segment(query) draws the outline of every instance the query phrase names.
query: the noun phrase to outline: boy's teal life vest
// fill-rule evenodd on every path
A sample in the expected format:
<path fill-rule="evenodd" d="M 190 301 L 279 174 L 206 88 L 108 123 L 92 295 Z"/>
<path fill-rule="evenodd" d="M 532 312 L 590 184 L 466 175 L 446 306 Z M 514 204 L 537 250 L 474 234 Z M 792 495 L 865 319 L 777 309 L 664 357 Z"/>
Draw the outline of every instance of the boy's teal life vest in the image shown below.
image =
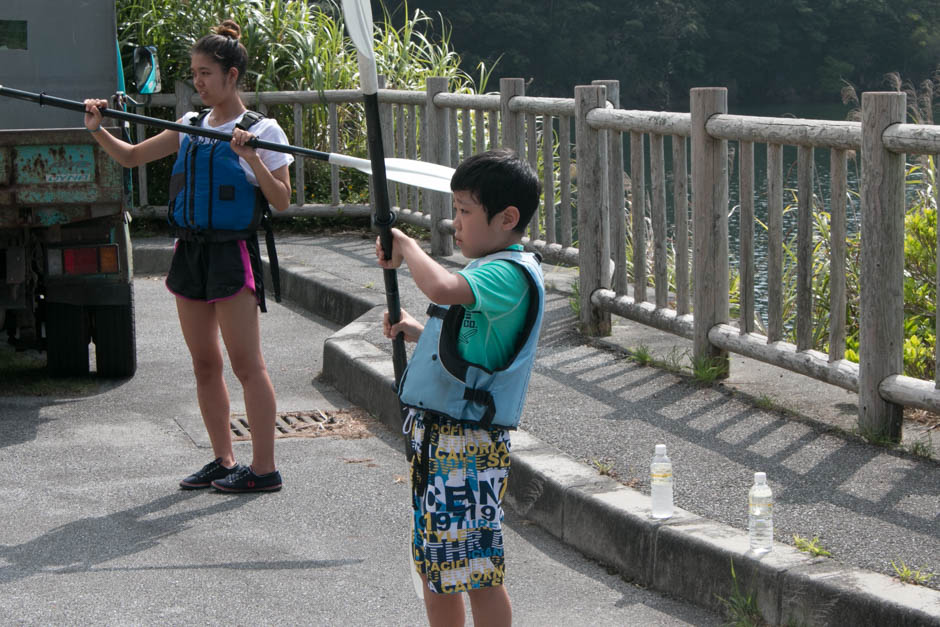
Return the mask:
<path fill-rule="evenodd" d="M 167 221 L 185 236 L 187 231 L 196 231 L 211 240 L 243 239 L 255 233 L 269 205 L 259 187 L 250 183 L 229 142 L 205 139 L 184 134 L 178 156 L 171 173 Z M 246 111 L 236 126 L 246 131 L 265 116 L 252 111 Z M 204 110 L 189 122 L 194 126 L 200 126 L 210 110 Z"/>
<path fill-rule="evenodd" d="M 494 427 L 513 429 L 519 425 L 535 355 L 543 315 L 545 294 L 539 255 L 520 251 L 501 251 L 473 261 L 467 268 L 472 268 L 494 260 L 507 260 L 523 268 L 531 288 L 528 309 L 519 342 L 508 363 L 500 369 L 491 371 L 482 366 L 465 361 L 458 353 L 457 340 L 465 314 L 463 305 L 447 307 L 432 304 L 428 309 L 429 319 L 420 337 L 412 357 L 403 375 L 399 390 L 400 401 L 405 405 L 438 414 L 455 421 L 474 424 L 487 429 Z"/>

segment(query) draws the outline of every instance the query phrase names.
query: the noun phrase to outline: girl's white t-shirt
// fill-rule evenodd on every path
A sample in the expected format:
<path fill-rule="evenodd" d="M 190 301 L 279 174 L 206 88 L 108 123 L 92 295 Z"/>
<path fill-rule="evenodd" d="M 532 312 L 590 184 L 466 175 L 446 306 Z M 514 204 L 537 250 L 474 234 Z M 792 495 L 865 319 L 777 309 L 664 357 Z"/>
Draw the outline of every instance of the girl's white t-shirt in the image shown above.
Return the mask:
<path fill-rule="evenodd" d="M 253 125 L 248 131 L 259 139 L 273 143 L 288 144 L 286 135 L 274 118 L 265 117 Z M 261 149 L 257 149 L 257 153 L 264 164 L 272 172 L 283 166 L 291 164 L 294 160 L 291 154 Z M 212 126 L 208 124 L 209 115 L 203 119 L 201 127 L 230 134 L 234 131 L 236 125 L 243 117 L 244 113 L 236 118 L 219 126 Z M 239 157 L 239 162 L 249 182 L 253 185 L 258 186 L 257 179 L 250 165 L 243 159 Z M 199 112 L 188 112 L 180 120 L 180 124 L 189 124 L 192 119 L 198 117 Z M 193 135 L 189 135 L 191 141 L 203 143 L 210 143 L 218 140 Z M 184 133 L 180 133 L 180 144 L 182 144 Z"/>

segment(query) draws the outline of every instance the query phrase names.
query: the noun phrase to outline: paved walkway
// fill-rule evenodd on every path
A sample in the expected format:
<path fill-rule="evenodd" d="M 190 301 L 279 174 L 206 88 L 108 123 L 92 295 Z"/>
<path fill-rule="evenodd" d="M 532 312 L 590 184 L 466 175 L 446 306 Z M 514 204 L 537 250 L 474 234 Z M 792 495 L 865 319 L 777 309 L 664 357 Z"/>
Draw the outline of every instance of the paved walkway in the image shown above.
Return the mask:
<path fill-rule="evenodd" d="M 514 440 L 514 477 L 509 496 L 518 513 L 588 554 L 617 568 L 628 577 L 714 608 L 716 594 L 728 595 L 731 558 L 738 573 L 756 587 L 763 612 L 773 621 L 831 622 L 857 615 L 866 621 L 915 624 L 940 624 L 940 574 L 926 588 L 896 583 L 892 562 L 940 573 L 940 449 L 932 443 L 934 459 L 871 445 L 850 433 L 856 398 L 845 391 L 748 360 L 734 359 L 731 378 L 722 385 L 703 386 L 682 375 L 628 361 L 617 348 L 643 345 L 666 361 L 680 360 L 687 349 L 682 340 L 623 321 L 605 346 L 577 335 L 564 287 L 571 272 L 549 268 L 551 293 L 522 430 Z M 379 322 L 384 299 L 381 273 L 374 262 L 372 236 L 281 237 L 277 240 L 286 297 L 296 304 L 347 325 L 329 339 L 324 350 L 324 373 L 350 399 L 394 424 L 389 342 L 381 336 Z M 770 556 L 759 560 L 746 553 L 746 496 L 754 471 L 766 471 L 776 499 L 775 517 L 777 546 Z M 675 466 L 677 516 L 665 526 L 648 521 L 648 464 L 655 443 L 666 442 Z M 138 272 L 165 268 L 168 241 L 137 242 Z M 404 270 L 400 272 L 401 304 L 411 312 L 422 312 L 426 302 Z M 811 559 L 792 548 L 794 534 L 818 540 L 835 557 Z M 931 434 L 907 424 L 908 437 L 925 439 Z M 463 261 L 456 257 L 444 261 L 456 269 Z"/>
<path fill-rule="evenodd" d="M 390 430 L 371 420 L 364 438 L 279 438 L 277 457 L 286 488 L 275 494 L 237 495 L 177 489 L 180 476 L 201 466 L 211 456 L 196 406 L 190 359 L 179 333 L 174 306 L 158 277 L 135 279 L 139 368 L 132 380 L 87 383 L 83 395 L 0 397 L 0 474 L 8 479 L 0 495 L 0 625 L 219 625 L 412 626 L 424 623 L 424 610 L 412 587 L 407 540 L 410 531 L 405 462 L 400 443 Z M 510 511 L 506 543 L 512 557 L 508 575 L 518 625 L 538 627 L 549 625 L 720 625 L 719 616 L 698 606 L 628 583 Z M 320 378 L 322 345 L 339 327 L 290 303 L 272 306 L 263 319 L 265 358 L 277 389 L 280 410 L 344 410 L 351 404 Z M 237 384 L 227 369 L 234 413 L 244 412 Z M 235 444 L 241 462 L 249 461 L 249 444 Z"/>

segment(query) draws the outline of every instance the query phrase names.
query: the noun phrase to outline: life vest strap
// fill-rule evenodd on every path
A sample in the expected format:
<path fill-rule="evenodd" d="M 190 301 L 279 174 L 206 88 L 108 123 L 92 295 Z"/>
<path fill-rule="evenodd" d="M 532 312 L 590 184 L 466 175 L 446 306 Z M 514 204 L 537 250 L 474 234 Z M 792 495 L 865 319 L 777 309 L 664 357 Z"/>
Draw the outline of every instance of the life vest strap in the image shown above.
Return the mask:
<path fill-rule="evenodd" d="M 483 429 L 488 429 L 491 427 L 496 412 L 495 401 L 491 393 L 485 390 L 471 388 L 467 387 L 464 391 L 463 399 L 472 402 L 485 406 L 486 410 L 479 423 Z"/>
<path fill-rule="evenodd" d="M 442 307 L 431 302 L 426 311 L 426 315 L 430 317 L 436 317 L 434 318 L 444 319 L 449 308 Z"/>
<path fill-rule="evenodd" d="M 228 230 L 189 228 L 180 228 L 174 229 L 174 236 L 181 240 L 201 243 L 235 241 L 248 239 L 256 231 L 252 230 Z"/>
<path fill-rule="evenodd" d="M 270 208 L 266 207 L 262 213 L 261 224 L 265 232 L 265 243 L 269 261 L 273 292 L 277 303 L 281 303 L 281 296 L 279 270 L 279 266 L 274 237 L 272 222 L 272 214 Z"/>

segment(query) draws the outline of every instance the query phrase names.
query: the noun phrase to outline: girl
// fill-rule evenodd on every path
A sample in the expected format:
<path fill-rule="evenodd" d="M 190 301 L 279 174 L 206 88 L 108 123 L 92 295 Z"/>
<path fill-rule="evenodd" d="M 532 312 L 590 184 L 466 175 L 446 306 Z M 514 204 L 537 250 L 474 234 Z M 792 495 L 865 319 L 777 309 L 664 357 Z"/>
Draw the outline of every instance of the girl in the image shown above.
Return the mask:
<path fill-rule="evenodd" d="M 165 285 L 175 296 L 182 333 L 192 358 L 199 406 L 216 458 L 179 483 L 183 489 L 215 488 L 227 492 L 275 491 L 283 486 L 274 458 L 276 399 L 261 351 L 258 310 L 265 311 L 262 269 L 256 231 L 260 214 L 269 204 L 281 212 L 289 206 L 291 191 L 288 167 L 293 160 L 288 154 L 254 149 L 244 145 L 253 137 L 286 145 L 286 136 L 276 121 L 248 112 L 238 93 L 238 82 L 246 73 L 247 53 L 240 41 L 240 26 L 228 19 L 191 47 L 191 65 L 193 85 L 209 111 L 187 114 L 179 121 L 233 134 L 230 144 L 168 130 L 133 146 L 100 130 L 102 100 L 86 100 L 85 126 L 110 156 L 129 169 L 179 152 L 171 177 L 168 219 L 177 229 L 178 242 Z M 252 465 L 236 464 L 230 430 L 230 401 L 224 379 L 220 332 L 233 369 L 242 386 L 252 440 Z"/>

